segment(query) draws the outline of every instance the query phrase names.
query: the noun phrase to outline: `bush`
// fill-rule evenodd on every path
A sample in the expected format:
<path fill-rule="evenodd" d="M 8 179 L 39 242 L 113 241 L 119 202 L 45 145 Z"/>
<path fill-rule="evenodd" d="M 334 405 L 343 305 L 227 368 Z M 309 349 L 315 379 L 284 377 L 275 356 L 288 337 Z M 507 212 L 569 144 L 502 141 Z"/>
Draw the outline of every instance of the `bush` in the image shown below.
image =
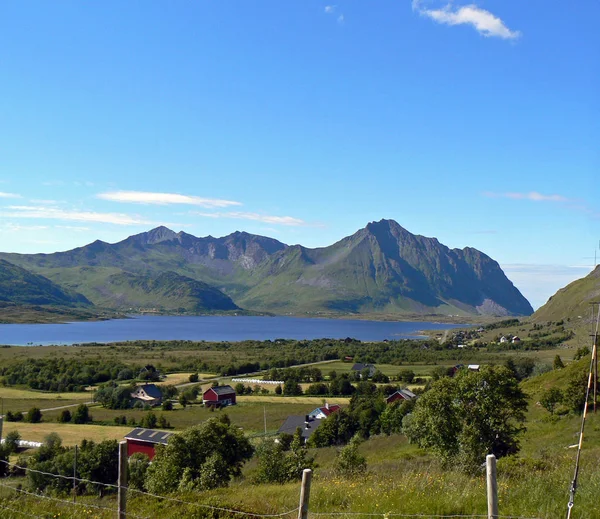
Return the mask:
<path fill-rule="evenodd" d="M 366 458 L 357 451 L 361 441 L 358 436 L 354 436 L 350 442 L 338 452 L 335 462 L 334 467 L 335 472 L 342 477 L 351 478 L 355 478 L 363 475 L 367 470 L 367 465 Z"/>
<path fill-rule="evenodd" d="M 557 405 L 563 401 L 563 395 L 561 391 L 557 388 L 552 387 L 543 393 L 540 399 L 540 404 L 553 415 Z"/>
<path fill-rule="evenodd" d="M 84 424 L 92 421 L 92 417 L 89 413 L 89 408 L 84 404 L 80 404 L 73 415 L 73 422 L 76 424 Z"/>
<path fill-rule="evenodd" d="M 163 400 L 162 409 L 164 411 L 172 411 L 173 409 L 173 405 L 171 401 L 169 400 L 165 400 L 164 402 Z"/>
<path fill-rule="evenodd" d="M 192 383 L 200 381 L 199 380 L 199 374 L 197 373 L 191 373 L 189 377 L 189 382 L 193 382 Z"/>
<path fill-rule="evenodd" d="M 242 464 L 252 456 L 253 449 L 248 439 L 239 429 L 231 424 L 226 414 L 218 418 L 211 418 L 200 425 L 192 427 L 170 438 L 168 445 L 157 445 L 156 454 L 147 472 L 145 484 L 149 492 L 163 494 L 179 490 L 203 490 L 227 485 L 231 477 L 240 476 Z"/>
<path fill-rule="evenodd" d="M 150 459 L 146 454 L 140 453 L 135 453 L 129 458 L 128 477 L 128 483 L 132 488 L 143 491 L 145 490 L 144 482 L 146 477 L 146 473 L 150 463 Z"/>
<path fill-rule="evenodd" d="M 19 422 L 24 420 L 24 416 L 22 412 L 17 412 L 13 413 L 9 410 L 6 414 L 6 418 L 7 422 Z"/>
<path fill-rule="evenodd" d="M 57 419 L 58 423 L 66 423 L 71 422 L 72 417 L 71 412 L 67 409 L 63 409 Z"/>
<path fill-rule="evenodd" d="M 36 407 L 32 407 L 28 412 L 26 416 L 26 421 L 30 423 L 38 423 L 42 421 L 42 414 L 40 409 Z"/>
<path fill-rule="evenodd" d="M 9 454 L 17 453 L 19 449 L 19 444 L 21 437 L 18 431 L 11 431 L 5 436 L 4 447 L 5 451 Z"/>

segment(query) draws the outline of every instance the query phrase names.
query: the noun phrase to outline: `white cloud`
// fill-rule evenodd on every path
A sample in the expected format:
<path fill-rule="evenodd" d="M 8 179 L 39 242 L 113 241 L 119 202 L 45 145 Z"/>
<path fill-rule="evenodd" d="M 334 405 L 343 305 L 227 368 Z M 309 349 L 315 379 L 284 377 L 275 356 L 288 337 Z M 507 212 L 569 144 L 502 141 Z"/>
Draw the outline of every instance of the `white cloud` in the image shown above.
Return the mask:
<path fill-rule="evenodd" d="M 274 224 L 289 226 L 304 226 L 309 224 L 301 219 L 288 216 L 274 216 L 248 212 L 229 212 L 213 213 L 191 212 L 191 214 L 198 216 L 212 218 L 225 218 L 245 220 L 258 221 L 263 223 Z"/>
<path fill-rule="evenodd" d="M 106 223 L 118 225 L 133 225 L 149 224 L 153 223 L 140 217 L 119 213 L 103 213 L 87 211 L 77 211 L 65 210 L 52 207 L 28 206 L 10 206 L 5 210 L 0 211 L 0 216 L 12 218 L 43 219 L 49 219 L 69 221 L 76 221 Z"/>
<path fill-rule="evenodd" d="M 243 205 L 239 202 L 226 200 L 206 198 L 172 193 L 141 192 L 139 191 L 114 191 L 116 192 L 99 193 L 96 198 L 110 201 L 158 205 L 184 204 L 191 205 L 195 205 L 207 208 L 217 208 Z"/>
<path fill-rule="evenodd" d="M 335 12 L 336 6 L 337 5 L 328 5 L 324 7 L 324 12 L 328 14 L 332 14 Z"/>
<path fill-rule="evenodd" d="M 343 24 L 345 20 L 344 16 L 342 13 L 339 17 L 338 15 L 337 21 L 338 23 Z"/>
<path fill-rule="evenodd" d="M 14 193 L 0 192 L 0 198 L 22 198 L 21 195 L 15 194 Z"/>
<path fill-rule="evenodd" d="M 534 191 L 526 193 L 518 192 L 494 193 L 496 192 L 483 192 L 484 196 L 492 198 L 506 198 L 516 200 L 527 200 L 539 202 L 539 201 L 562 202 L 568 202 L 571 200 L 561 195 L 553 194 L 546 195 Z"/>
<path fill-rule="evenodd" d="M 439 23 L 452 26 L 457 25 L 472 25 L 483 37 L 497 37 L 512 40 L 517 39 L 521 36 L 521 32 L 510 30 L 501 19 L 485 9 L 480 8 L 474 4 L 470 4 L 465 6 L 453 7 L 451 3 L 439 9 L 431 9 L 423 7 L 421 0 L 413 0 L 413 9 L 417 11 L 422 15 L 427 17 Z"/>
<path fill-rule="evenodd" d="M 35 231 L 44 230 L 48 229 L 48 226 L 38 225 L 22 225 L 11 222 L 9 222 L 3 225 L 2 225 L 1 229 L 6 232 L 20 232 Z"/>

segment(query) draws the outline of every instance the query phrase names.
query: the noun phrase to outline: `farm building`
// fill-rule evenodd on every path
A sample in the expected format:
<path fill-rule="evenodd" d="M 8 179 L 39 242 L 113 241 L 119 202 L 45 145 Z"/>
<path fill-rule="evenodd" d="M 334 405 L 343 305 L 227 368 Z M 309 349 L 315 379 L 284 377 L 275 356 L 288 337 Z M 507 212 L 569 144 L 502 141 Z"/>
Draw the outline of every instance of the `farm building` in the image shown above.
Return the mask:
<path fill-rule="evenodd" d="M 411 400 L 417 396 L 414 393 L 407 389 L 400 389 L 386 398 L 386 404 L 390 404 L 396 401 L 403 400 Z"/>
<path fill-rule="evenodd" d="M 308 415 L 293 415 L 288 417 L 282 426 L 278 429 L 278 434 L 288 434 L 292 435 L 295 434 L 297 429 L 301 428 L 302 432 L 302 436 L 306 442 L 314 432 L 322 423 L 323 419 L 314 418 Z"/>
<path fill-rule="evenodd" d="M 316 409 L 309 413 L 309 417 L 317 419 L 322 419 L 328 417 L 332 413 L 338 411 L 342 407 L 337 404 L 330 404 L 326 403 L 324 406 L 316 408 Z"/>
<path fill-rule="evenodd" d="M 148 455 L 151 461 L 155 455 L 155 446 L 158 444 L 166 445 L 172 433 L 150 429 L 136 428 L 126 435 L 125 439 L 127 443 L 127 453 L 128 457 L 138 452 Z"/>
<path fill-rule="evenodd" d="M 229 385 L 222 386 L 216 386 L 210 388 L 203 393 L 203 404 L 208 406 L 221 407 L 236 404 L 236 391 Z"/>
<path fill-rule="evenodd" d="M 162 393 L 159 387 L 154 384 L 143 384 L 145 385 L 138 386 L 131 395 L 131 398 L 136 401 L 140 401 L 140 402 L 154 406 L 162 404 Z"/>
<path fill-rule="evenodd" d="M 364 370 L 368 370 L 368 376 L 371 377 L 375 374 L 376 369 L 374 365 L 373 364 L 355 363 L 352 368 L 352 371 L 357 371 L 362 373 Z"/>

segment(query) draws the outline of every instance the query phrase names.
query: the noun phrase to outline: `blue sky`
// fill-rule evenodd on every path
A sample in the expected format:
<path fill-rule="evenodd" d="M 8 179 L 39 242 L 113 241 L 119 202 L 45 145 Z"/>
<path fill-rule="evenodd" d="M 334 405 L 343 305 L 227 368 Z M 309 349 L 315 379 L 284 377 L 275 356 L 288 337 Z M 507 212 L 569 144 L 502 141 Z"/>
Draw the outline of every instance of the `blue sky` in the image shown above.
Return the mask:
<path fill-rule="evenodd" d="M 434 236 L 450 247 L 474 246 L 498 260 L 508 275 L 536 307 L 563 285 L 589 272 L 600 235 L 600 126 L 598 1 L 582 0 L 575 8 L 567 2 L 488 0 L 471 2 L 330 0 L 192 1 L 15 2 L 2 2 L 0 18 L 0 251 L 51 252 L 80 246 L 97 238 L 113 242 L 161 224 L 201 236 L 244 230 L 312 247 L 327 245 L 379 218 L 392 218 L 413 233 Z"/>

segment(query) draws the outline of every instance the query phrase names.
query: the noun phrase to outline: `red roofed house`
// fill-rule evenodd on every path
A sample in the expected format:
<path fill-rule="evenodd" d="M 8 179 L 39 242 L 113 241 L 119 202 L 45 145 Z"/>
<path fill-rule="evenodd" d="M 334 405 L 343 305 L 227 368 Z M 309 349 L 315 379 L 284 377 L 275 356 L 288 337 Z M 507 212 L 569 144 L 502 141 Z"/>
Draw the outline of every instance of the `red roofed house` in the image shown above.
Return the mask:
<path fill-rule="evenodd" d="M 127 455 L 129 457 L 135 453 L 142 453 L 148 455 L 151 461 L 155 455 L 155 445 L 160 444 L 167 445 L 169 437 L 174 433 L 172 433 L 150 429 L 136 428 L 124 437 L 127 443 Z"/>
<path fill-rule="evenodd" d="M 207 406 L 222 407 L 236 404 L 236 391 L 229 385 L 222 386 L 216 386 L 210 388 L 203 393 L 203 404 Z"/>
<path fill-rule="evenodd" d="M 411 400 L 417 396 L 414 393 L 407 389 L 400 389 L 386 398 L 386 403 L 389 404 L 399 400 Z"/>
<path fill-rule="evenodd" d="M 311 418 L 318 419 L 323 419 L 327 417 L 334 412 L 338 411 L 342 406 L 335 404 L 330 404 L 326 403 L 325 406 L 317 408 L 307 415 Z"/>

